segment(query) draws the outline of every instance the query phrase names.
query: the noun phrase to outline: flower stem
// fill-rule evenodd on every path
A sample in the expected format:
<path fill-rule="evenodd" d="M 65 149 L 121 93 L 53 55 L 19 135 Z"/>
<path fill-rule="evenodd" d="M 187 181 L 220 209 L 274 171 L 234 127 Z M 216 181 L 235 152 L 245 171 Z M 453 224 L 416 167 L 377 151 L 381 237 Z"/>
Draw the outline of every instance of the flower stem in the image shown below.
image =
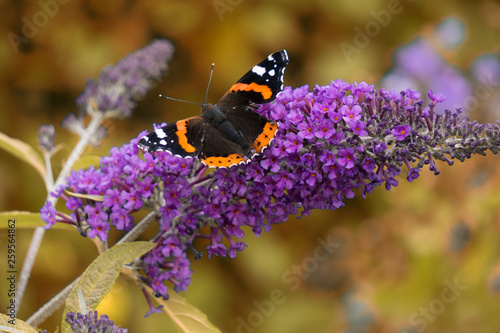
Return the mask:
<path fill-rule="evenodd" d="M 103 112 L 94 112 L 92 116 L 90 123 L 82 134 L 79 141 L 73 150 L 60 173 L 55 183 L 53 182 L 53 178 L 50 166 L 50 158 L 47 163 L 47 157 L 46 155 L 47 171 L 46 181 L 47 191 L 47 201 L 50 201 L 55 206 L 58 198 L 53 197 L 49 194 L 57 189 L 65 180 L 75 162 L 77 161 L 90 141 L 93 135 L 97 130 L 101 124 L 105 116 Z M 37 227 L 34 232 L 22 269 L 21 269 L 19 281 L 16 294 L 16 314 L 19 308 L 27 286 L 35 260 L 46 230 L 41 227 Z M 37 313 L 44 308 L 43 307 L 37 311 Z"/>

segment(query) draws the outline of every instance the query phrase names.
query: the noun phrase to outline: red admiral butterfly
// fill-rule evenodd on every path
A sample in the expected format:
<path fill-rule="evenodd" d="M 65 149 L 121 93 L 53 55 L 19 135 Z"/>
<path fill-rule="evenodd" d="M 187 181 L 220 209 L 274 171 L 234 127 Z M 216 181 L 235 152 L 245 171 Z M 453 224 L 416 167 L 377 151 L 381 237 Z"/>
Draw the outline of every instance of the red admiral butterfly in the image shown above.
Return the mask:
<path fill-rule="evenodd" d="M 251 69 L 224 94 L 217 104 L 201 103 L 202 114 L 175 122 L 153 131 L 140 139 L 138 146 L 145 151 L 151 152 L 158 151 L 166 151 L 181 157 L 191 157 L 198 156 L 202 163 L 210 167 L 228 167 L 232 165 L 247 162 L 255 155 L 261 153 L 263 149 L 267 147 L 276 134 L 278 125 L 253 111 L 260 105 L 274 101 L 278 93 L 283 90 L 284 82 L 284 71 L 289 61 L 286 49 L 272 54 Z"/>

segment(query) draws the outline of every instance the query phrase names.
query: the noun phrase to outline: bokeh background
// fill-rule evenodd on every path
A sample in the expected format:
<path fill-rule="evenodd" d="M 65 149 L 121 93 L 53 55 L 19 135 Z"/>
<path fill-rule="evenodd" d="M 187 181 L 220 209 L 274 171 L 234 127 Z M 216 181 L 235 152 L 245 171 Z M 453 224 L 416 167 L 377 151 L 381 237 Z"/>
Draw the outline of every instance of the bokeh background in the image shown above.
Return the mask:
<path fill-rule="evenodd" d="M 327 84 L 333 79 L 373 83 L 376 88 L 419 89 L 425 100 L 428 89 L 448 95 L 445 107 L 463 106 L 471 118 L 485 123 L 500 119 L 499 98 L 500 1 L 328 0 L 289 1 L 237 0 L 100 1 L 66 0 L 0 1 L 0 131 L 37 147 L 36 135 L 39 124 L 54 123 L 57 131 L 56 142 L 65 144 L 53 159 L 56 175 L 78 138 L 59 127 L 59 123 L 68 112 L 77 111 L 73 103 L 89 78 L 97 78 L 102 68 L 157 38 L 168 38 L 177 48 L 168 73 L 138 106 L 131 118 L 106 124 L 110 135 L 99 148 L 88 148 L 85 154 L 103 156 L 114 146 L 122 145 L 154 122 L 171 121 L 199 113 L 197 106 L 158 99 L 158 93 L 194 101 L 203 101 L 211 63 L 216 64 L 208 101 L 215 102 L 233 82 L 269 53 L 286 48 L 291 56 L 284 83 L 293 86 Z M 209 319 L 225 332 L 500 332 L 500 170 L 498 156 L 477 157 L 451 167 L 439 163 L 440 176 L 426 170 L 411 185 L 401 176 L 398 187 L 388 191 L 380 187 L 363 200 L 359 194 L 335 212 L 317 211 L 301 219 L 291 218 L 258 239 L 249 232 L 244 240 L 250 246 L 235 259 L 204 257 L 193 263 L 193 282 L 184 296 L 208 315 Z M 24 320 L 82 272 L 98 253 L 92 242 L 75 233 L 53 230 L 46 232 L 19 315 Z M 20 210 L 38 212 L 46 197 L 43 182 L 34 170 L 5 152 L 0 150 L 0 211 Z M 123 276 L 98 309 L 131 332 L 176 332 L 167 316 L 155 314 L 145 320 L 147 305 L 139 289 Z M 33 231 L 17 229 L 19 271 Z M 318 260 L 313 253 L 328 239 L 338 245 L 327 259 Z M 6 236 L 3 228 L 0 234 L 0 265 L 2 280 L 6 269 Z M 54 331 L 61 321 L 61 310 L 44 323 L 43 328 Z M 3 280 L 0 284 L 0 307 L 5 310 L 7 298 Z"/>

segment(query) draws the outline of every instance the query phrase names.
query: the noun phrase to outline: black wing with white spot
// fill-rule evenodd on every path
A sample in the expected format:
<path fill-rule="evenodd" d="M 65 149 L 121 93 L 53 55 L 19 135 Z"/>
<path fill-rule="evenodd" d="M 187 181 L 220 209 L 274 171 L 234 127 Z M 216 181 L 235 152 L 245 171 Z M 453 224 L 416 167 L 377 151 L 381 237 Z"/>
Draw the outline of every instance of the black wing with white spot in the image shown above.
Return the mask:
<path fill-rule="evenodd" d="M 202 116 L 196 116 L 171 123 L 158 129 L 154 130 L 146 136 L 142 137 L 138 143 L 139 148 L 149 152 L 160 151 L 166 151 L 178 156 L 185 157 L 190 157 L 197 156 L 200 152 L 202 146 L 206 128 L 206 124 L 203 120 Z"/>
<path fill-rule="evenodd" d="M 284 72 L 289 60 L 285 49 L 270 55 L 260 63 L 256 65 L 235 83 L 229 90 L 220 100 L 217 104 L 223 111 L 228 112 L 235 108 L 240 108 L 243 106 L 252 106 L 255 104 L 262 104 L 272 102 L 278 93 L 283 90 L 284 84 Z"/>

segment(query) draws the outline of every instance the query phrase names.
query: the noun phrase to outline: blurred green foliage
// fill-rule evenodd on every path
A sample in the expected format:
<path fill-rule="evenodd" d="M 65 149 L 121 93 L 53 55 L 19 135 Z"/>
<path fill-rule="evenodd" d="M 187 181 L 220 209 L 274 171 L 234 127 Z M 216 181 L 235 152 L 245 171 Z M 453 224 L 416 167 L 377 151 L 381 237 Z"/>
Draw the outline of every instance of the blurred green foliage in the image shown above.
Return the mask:
<path fill-rule="evenodd" d="M 81 93 L 88 78 L 96 78 L 103 67 L 158 38 L 169 38 L 177 48 L 170 71 L 139 105 L 132 118 L 108 124 L 110 136 L 101 147 L 87 149 L 86 154 L 101 156 L 135 136 L 154 122 L 172 121 L 200 112 L 195 106 L 157 99 L 160 92 L 176 98 L 202 101 L 212 61 L 216 65 L 208 100 L 215 102 L 234 81 L 264 56 L 285 47 L 291 56 L 284 83 L 292 86 L 328 84 L 331 79 L 375 83 L 390 67 L 392 50 L 419 35 L 427 35 L 438 22 L 450 16 L 460 18 L 468 29 L 465 43 L 445 55 L 446 59 L 459 68 L 466 68 L 478 55 L 499 50 L 500 8 L 498 1 L 400 1 L 401 12 L 390 16 L 390 22 L 358 52 L 348 59 L 338 46 L 342 43 L 354 44 L 356 28 L 363 29 L 374 19 L 373 13 L 387 9 L 391 1 L 362 0 L 358 1 L 288 1 L 211 0 L 127 1 L 42 0 L 38 2 L 1 1 L 0 78 L 5 83 L 0 86 L 0 131 L 37 147 L 37 127 L 43 123 L 56 123 L 56 142 L 65 144 L 54 158 L 54 167 L 58 172 L 78 138 L 57 126 L 65 114 L 75 110 L 74 99 Z M 427 170 L 412 184 L 399 177 L 400 186 L 388 192 L 380 187 L 365 200 L 359 195 L 335 212 L 318 211 L 299 220 L 293 217 L 258 239 L 249 233 L 244 240 L 250 247 L 235 259 L 205 257 L 193 264 L 194 280 L 185 296 L 209 316 L 212 322 L 226 332 L 251 332 L 240 323 L 253 321 L 252 332 L 439 332 L 494 332 L 500 330 L 499 304 L 500 248 L 500 170 L 497 156 L 474 156 L 470 161 L 450 167 L 439 163 L 441 174 L 437 177 Z M 45 236 L 19 315 L 23 320 L 82 272 L 97 254 L 92 242 L 68 231 L 50 230 Z M 0 210 L 39 211 L 46 197 L 42 181 L 34 169 L 0 150 Z M 148 309 L 141 292 L 126 277 L 121 279 L 98 309 L 132 332 L 174 332 L 175 328 L 165 316 L 155 314 L 147 319 L 142 318 Z M 330 235 L 339 241 L 339 252 L 315 264 L 310 259 L 320 241 Z M 19 271 L 31 236 L 32 230 L 17 230 Z M 443 291 L 456 279 L 466 287 L 450 303 L 442 300 Z M 282 291 L 281 304 L 274 304 L 268 315 L 259 309 L 275 290 Z M 5 233 L 0 233 L 0 270 L 5 271 Z M 42 326 L 52 332 L 60 322 L 60 311 Z M 24 32 L 32 32 L 26 43 L 12 43 L 13 34 L 22 36 Z M 295 276 L 301 284 L 291 284 L 289 272 L 295 267 L 300 267 Z M 3 310 L 7 293 L 0 289 L 0 305 Z M 481 119 L 481 114 L 471 114 L 472 118 Z M 29 31 L 29 23 L 37 28 Z"/>

